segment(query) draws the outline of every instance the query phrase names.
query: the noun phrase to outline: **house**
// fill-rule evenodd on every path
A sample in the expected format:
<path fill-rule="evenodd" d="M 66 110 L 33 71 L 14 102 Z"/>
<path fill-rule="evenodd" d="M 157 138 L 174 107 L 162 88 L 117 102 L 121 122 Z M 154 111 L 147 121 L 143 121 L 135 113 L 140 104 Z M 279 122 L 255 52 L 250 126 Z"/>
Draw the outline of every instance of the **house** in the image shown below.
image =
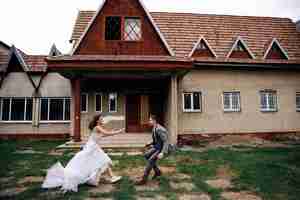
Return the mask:
<path fill-rule="evenodd" d="M 63 55 L 55 48 L 41 62 L 45 68 L 39 72 L 33 73 L 34 63 L 30 64 L 31 57 L 12 47 L 11 53 L 17 55 L 10 58 L 7 68 L 15 68 L 20 65 L 20 73 L 32 78 L 33 88 L 26 97 L 33 97 L 33 117 L 26 132 L 38 135 L 49 134 L 69 133 L 78 142 L 88 134 L 87 123 L 94 114 L 103 113 L 112 119 L 109 126 L 117 128 L 125 127 L 127 133 L 136 133 L 136 138 L 142 133 L 150 132 L 146 124 L 148 117 L 151 113 L 158 116 L 160 122 L 169 129 L 171 142 L 175 143 L 185 137 L 199 137 L 212 134 L 272 134 L 298 132 L 300 128 L 300 42 L 299 23 L 293 23 L 290 19 L 280 18 L 198 14 L 184 13 L 149 12 L 140 0 L 105 0 L 97 11 L 79 11 L 71 40 L 73 47 L 71 54 Z M 6 114 L 1 115 L 0 134 L 8 132 L 17 125 L 15 121 L 6 121 Z M 6 90 L 1 88 L 0 92 L 3 114 L 9 102 L 4 97 L 8 97 Z M 16 87 L 11 90 L 20 95 Z M 20 126 L 24 126 L 25 119 Z M 10 110 L 11 115 L 15 114 Z M 13 130 L 18 135 L 18 131 Z"/>

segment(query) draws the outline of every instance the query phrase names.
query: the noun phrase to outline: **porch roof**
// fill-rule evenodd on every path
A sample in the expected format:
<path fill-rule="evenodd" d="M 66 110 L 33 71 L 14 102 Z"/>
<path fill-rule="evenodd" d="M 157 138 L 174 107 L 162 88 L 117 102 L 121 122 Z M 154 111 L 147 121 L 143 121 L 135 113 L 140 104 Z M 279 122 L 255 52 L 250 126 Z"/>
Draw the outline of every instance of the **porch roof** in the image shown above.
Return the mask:
<path fill-rule="evenodd" d="M 189 69 L 193 67 L 193 59 L 184 57 L 160 56 L 150 56 L 128 55 L 72 55 L 74 56 L 67 55 L 62 56 L 54 57 L 47 57 L 46 60 L 49 70 L 55 71 L 68 70 L 116 70 L 164 70 Z"/>

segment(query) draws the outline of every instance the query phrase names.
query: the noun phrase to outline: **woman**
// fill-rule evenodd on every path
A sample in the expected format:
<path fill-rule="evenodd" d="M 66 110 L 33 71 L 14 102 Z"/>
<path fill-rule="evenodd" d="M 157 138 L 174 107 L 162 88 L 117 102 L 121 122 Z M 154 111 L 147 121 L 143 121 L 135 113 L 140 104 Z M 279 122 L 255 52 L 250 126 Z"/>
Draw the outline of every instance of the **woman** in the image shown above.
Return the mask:
<path fill-rule="evenodd" d="M 89 125 L 89 129 L 92 131 L 87 143 L 82 150 L 75 155 L 69 162 L 65 168 L 58 162 L 48 170 L 46 178 L 41 188 L 53 188 L 60 187 L 64 192 L 71 191 L 78 192 L 78 185 L 86 183 L 94 186 L 98 186 L 100 178 L 103 173 L 107 171 L 111 179 L 111 183 L 115 183 L 122 178 L 118 176 L 114 176 L 111 168 L 112 166 L 112 161 L 108 156 L 101 148 L 97 143 L 102 137 L 115 135 L 120 133 L 124 131 L 124 129 L 114 131 L 110 131 L 106 130 L 103 126 L 103 118 L 101 114 L 95 116 Z"/>

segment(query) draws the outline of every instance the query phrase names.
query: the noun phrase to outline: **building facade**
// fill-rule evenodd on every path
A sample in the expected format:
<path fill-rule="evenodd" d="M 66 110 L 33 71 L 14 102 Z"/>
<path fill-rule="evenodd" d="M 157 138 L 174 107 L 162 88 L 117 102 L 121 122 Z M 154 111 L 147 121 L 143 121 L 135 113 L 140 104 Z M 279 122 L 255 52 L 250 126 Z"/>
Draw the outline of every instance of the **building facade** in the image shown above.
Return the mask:
<path fill-rule="evenodd" d="M 1 87 L 0 91 L 1 105 L 0 136 L 64 136 L 70 134 L 77 142 L 89 135 L 87 125 L 92 116 L 98 113 L 103 113 L 108 122 L 107 126 L 115 128 L 125 128 L 127 133 L 148 133 L 147 120 L 150 114 L 156 114 L 161 122 L 169 129 L 171 142 L 176 143 L 180 137 L 216 134 L 254 134 L 299 132 L 300 126 L 300 34 L 297 30 L 298 25 L 289 19 L 280 18 L 215 15 L 180 13 L 149 12 L 140 0 L 106 0 L 97 11 L 80 11 L 75 24 L 71 40 L 73 47 L 71 54 L 63 55 L 53 46 L 48 56 L 33 56 L 27 55 L 16 48 L 5 45 L 0 46 Z"/>

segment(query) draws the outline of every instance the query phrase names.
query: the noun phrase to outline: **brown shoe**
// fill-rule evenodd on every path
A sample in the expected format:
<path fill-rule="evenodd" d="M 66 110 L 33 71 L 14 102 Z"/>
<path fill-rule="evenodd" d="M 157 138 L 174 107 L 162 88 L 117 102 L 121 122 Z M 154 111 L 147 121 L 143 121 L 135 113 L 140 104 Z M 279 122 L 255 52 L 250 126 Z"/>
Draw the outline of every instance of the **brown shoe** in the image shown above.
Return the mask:
<path fill-rule="evenodd" d="M 138 186 L 145 185 L 147 184 L 147 180 L 143 178 L 143 179 L 140 180 L 135 182 L 136 183 L 134 184 Z"/>

